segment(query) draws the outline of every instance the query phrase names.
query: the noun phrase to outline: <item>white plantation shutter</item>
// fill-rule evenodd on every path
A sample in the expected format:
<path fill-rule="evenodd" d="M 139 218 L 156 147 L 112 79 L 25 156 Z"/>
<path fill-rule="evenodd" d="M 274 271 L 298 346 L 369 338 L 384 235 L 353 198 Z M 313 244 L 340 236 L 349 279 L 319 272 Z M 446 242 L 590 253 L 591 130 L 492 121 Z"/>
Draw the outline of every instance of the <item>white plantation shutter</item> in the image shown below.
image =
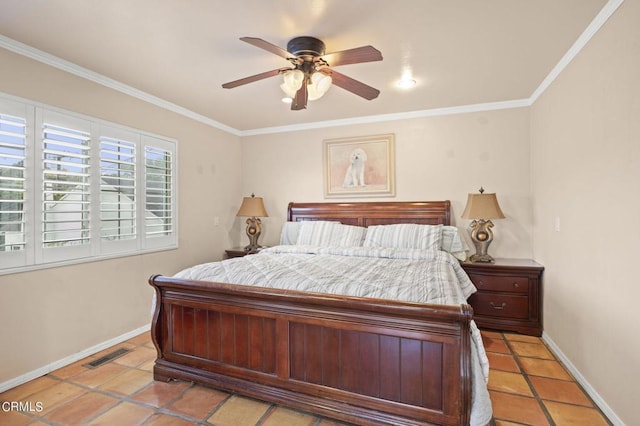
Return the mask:
<path fill-rule="evenodd" d="M 43 123 L 43 145 L 42 156 L 43 178 L 43 220 L 42 239 L 43 247 L 52 247 L 88 244 L 91 236 L 90 229 L 90 134 L 84 131 Z"/>
<path fill-rule="evenodd" d="M 24 228 L 25 224 L 25 216 L 24 207 L 25 189 L 26 125 L 26 119 L 0 114 L 0 226 L 2 238 L 0 244 L 0 251 L 24 250 L 25 242 Z"/>
<path fill-rule="evenodd" d="M 136 166 L 136 143 L 110 137 L 100 136 L 100 232 L 102 240 L 111 241 L 134 240 L 137 234 L 137 221 Z"/>
<path fill-rule="evenodd" d="M 175 234 L 174 230 L 175 222 L 175 164 L 175 148 L 158 139 L 147 137 L 144 138 L 145 176 L 144 182 L 145 196 L 145 244 L 151 247 L 163 241 L 175 241 Z"/>
<path fill-rule="evenodd" d="M 0 260 L 9 267 L 26 264 L 26 207 L 27 191 L 26 180 L 27 136 L 26 131 L 27 117 L 25 106 L 0 103 Z"/>
<path fill-rule="evenodd" d="M 82 116 L 7 98 L 0 94 L 0 274 L 41 267 L 62 262 L 68 263 L 175 248 L 177 243 L 176 142 Z"/>

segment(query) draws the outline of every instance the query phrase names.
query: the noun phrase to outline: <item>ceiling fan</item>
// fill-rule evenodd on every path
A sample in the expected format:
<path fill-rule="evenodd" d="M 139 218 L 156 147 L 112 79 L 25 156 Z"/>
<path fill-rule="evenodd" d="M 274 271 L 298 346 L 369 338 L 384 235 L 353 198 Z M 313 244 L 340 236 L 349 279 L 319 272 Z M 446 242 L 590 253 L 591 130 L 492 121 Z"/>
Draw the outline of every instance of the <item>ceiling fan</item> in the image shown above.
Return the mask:
<path fill-rule="evenodd" d="M 368 100 L 372 100 L 378 96 L 380 91 L 357 80 L 337 72 L 330 67 L 383 60 L 381 52 L 371 46 L 366 46 L 325 54 L 325 44 L 319 39 L 308 36 L 295 37 L 288 42 L 286 50 L 259 38 L 243 37 L 240 40 L 275 54 L 289 61 L 294 68 L 281 68 L 265 72 L 223 84 L 222 87 L 229 89 L 278 75 L 284 76 L 281 87 L 291 99 L 291 110 L 297 110 L 305 109 L 308 101 L 320 98 L 329 88 L 333 84 Z"/>

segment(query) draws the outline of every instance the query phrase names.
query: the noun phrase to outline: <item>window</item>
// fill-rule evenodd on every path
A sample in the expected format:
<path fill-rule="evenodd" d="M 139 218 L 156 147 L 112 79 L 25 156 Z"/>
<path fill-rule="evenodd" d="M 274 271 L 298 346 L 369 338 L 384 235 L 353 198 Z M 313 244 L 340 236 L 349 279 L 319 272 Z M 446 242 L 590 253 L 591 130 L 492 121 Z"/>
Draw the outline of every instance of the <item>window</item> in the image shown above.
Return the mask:
<path fill-rule="evenodd" d="M 0 97 L 0 274 L 63 262 L 82 261 L 176 247 L 176 142 L 95 119 Z"/>

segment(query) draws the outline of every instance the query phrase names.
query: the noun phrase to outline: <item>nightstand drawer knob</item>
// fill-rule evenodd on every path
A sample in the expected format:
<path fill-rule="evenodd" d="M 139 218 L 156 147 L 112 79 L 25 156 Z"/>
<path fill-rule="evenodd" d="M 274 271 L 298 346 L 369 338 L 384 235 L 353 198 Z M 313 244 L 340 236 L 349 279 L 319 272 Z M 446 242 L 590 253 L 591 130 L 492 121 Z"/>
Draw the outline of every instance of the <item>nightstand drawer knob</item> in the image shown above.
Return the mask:
<path fill-rule="evenodd" d="M 514 288 L 518 288 L 519 287 L 519 283 L 515 282 L 514 281 L 513 286 Z"/>
<path fill-rule="evenodd" d="M 507 304 L 505 303 L 507 302 L 502 302 L 500 306 L 495 305 L 494 302 L 490 302 L 491 307 L 496 310 L 504 310 Z"/>

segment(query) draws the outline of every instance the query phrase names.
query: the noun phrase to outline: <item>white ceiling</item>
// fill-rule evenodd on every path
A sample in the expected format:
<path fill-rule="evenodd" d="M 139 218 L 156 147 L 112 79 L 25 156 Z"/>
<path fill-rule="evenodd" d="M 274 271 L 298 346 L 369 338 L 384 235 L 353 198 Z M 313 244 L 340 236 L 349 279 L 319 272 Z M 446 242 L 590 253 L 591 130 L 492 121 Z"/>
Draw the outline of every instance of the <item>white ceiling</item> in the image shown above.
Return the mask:
<path fill-rule="evenodd" d="M 69 0 L 0 0 L 0 31 L 5 46 L 15 41 L 74 64 L 83 72 L 104 76 L 241 132 L 268 128 L 375 116 L 528 99 L 606 5 L 608 0 L 258 0 L 125 0 L 91 1 Z M 258 37 L 283 48 L 292 37 L 308 35 L 323 39 L 329 53 L 370 44 L 382 52 L 383 61 L 337 67 L 338 71 L 379 89 L 381 93 L 377 99 L 368 101 L 335 86 L 320 100 L 310 101 L 307 110 L 293 111 L 281 101 L 280 78 L 275 77 L 232 89 L 220 88 L 223 83 L 269 70 L 289 66 L 287 60 L 238 40 L 244 36 Z M 411 91 L 400 90 L 394 85 L 404 72 L 410 72 L 418 85 Z"/>

